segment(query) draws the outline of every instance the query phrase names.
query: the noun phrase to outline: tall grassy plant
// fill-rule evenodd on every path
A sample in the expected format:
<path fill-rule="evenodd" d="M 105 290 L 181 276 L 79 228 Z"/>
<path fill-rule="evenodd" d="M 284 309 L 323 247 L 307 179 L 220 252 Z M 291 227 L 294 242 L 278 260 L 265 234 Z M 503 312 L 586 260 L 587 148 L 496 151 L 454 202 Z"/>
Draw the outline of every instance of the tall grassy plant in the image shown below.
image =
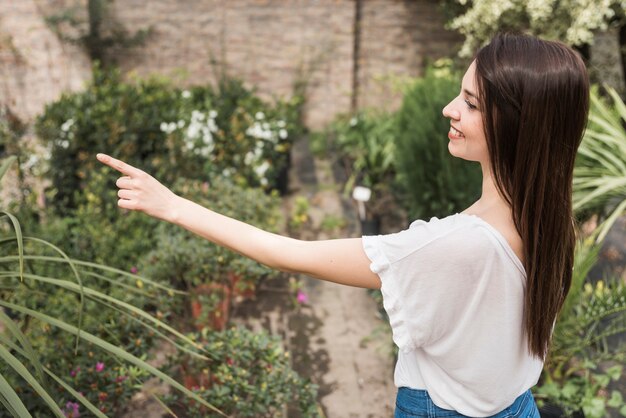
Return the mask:
<path fill-rule="evenodd" d="M 476 164 L 463 161 L 449 155 L 447 134 L 450 125 L 448 120 L 442 116 L 442 108 L 457 95 L 460 87 L 460 78 L 447 71 L 430 69 L 410 87 L 404 96 L 403 103 L 398 115 L 398 130 L 395 154 L 397 178 L 408 211 L 412 218 L 425 218 L 447 214 L 463 210 L 480 196 L 480 167 Z"/>
<path fill-rule="evenodd" d="M 52 416 L 62 417 L 66 416 L 59 406 L 60 399 L 55 399 L 50 385 L 59 385 L 72 397 L 97 417 L 106 417 L 99 409 L 64 380 L 60 374 L 67 371 L 53 370 L 43 364 L 26 331 L 32 320 L 63 330 L 76 338 L 75 350 L 80 356 L 80 341 L 90 343 L 123 363 L 132 365 L 164 381 L 206 407 L 216 410 L 213 406 L 170 377 L 138 357 L 115 345 L 81 329 L 83 305 L 85 298 L 101 304 L 103 309 L 113 309 L 121 316 L 130 318 L 185 351 L 192 352 L 188 347 L 196 345 L 189 338 L 142 310 L 82 284 L 82 277 L 88 276 L 111 280 L 106 277 L 113 275 L 121 284 L 128 280 L 135 281 L 137 277 L 129 273 L 101 265 L 71 259 L 57 247 L 43 240 L 23 235 L 19 221 L 10 213 L 0 211 L 0 222 L 8 221 L 9 228 L 1 228 L 0 245 L 5 250 L 0 258 L 0 286 L 4 295 L 18 289 L 35 292 L 50 286 L 75 294 L 80 301 L 77 307 L 75 324 L 56 318 L 35 309 L 28 309 L 25 304 L 8 302 L 5 296 L 0 301 L 0 323 L 5 330 L 0 335 L 0 402 L 12 417 L 31 417 L 30 412 L 16 391 L 17 387 L 14 382 L 22 380 L 36 393 L 49 408 Z M 50 263 L 65 264 L 71 272 L 65 277 L 49 277 L 37 274 L 38 267 Z M 0 180 L 16 158 L 12 157 L 0 164 Z M 173 292 L 160 284 L 141 278 L 146 285 Z"/>
<path fill-rule="evenodd" d="M 614 89 L 607 87 L 607 91 L 611 99 L 608 103 L 601 98 L 597 88 L 592 89 L 589 124 L 579 149 L 574 174 L 573 209 L 578 212 L 597 213 L 604 216 L 604 220 L 596 232 L 598 242 L 604 238 L 617 218 L 626 212 L 626 106 Z"/>

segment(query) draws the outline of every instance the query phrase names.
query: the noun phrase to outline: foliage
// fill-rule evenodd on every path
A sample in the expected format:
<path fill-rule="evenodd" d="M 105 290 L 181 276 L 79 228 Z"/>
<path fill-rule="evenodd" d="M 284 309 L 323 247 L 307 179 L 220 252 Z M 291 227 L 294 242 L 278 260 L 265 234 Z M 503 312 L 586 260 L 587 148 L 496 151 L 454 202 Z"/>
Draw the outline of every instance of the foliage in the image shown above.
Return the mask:
<path fill-rule="evenodd" d="M 293 136 L 289 133 L 299 131 L 299 125 L 292 118 L 296 117 L 292 110 L 297 103 L 296 99 L 288 103 L 279 102 L 275 109 L 266 105 L 240 82 L 236 80 L 226 80 L 221 82 L 216 93 L 202 86 L 182 91 L 183 110 L 179 120 L 165 121 L 160 125 L 160 129 L 167 134 L 168 140 L 177 145 L 171 147 L 173 151 L 180 153 L 180 159 L 189 163 L 193 162 L 195 171 L 204 172 L 231 178 L 239 185 L 258 186 L 286 191 L 286 184 L 283 179 L 289 164 L 289 154 Z"/>
<path fill-rule="evenodd" d="M 398 113 L 398 121 L 395 160 L 398 181 L 404 202 L 411 217 L 422 219 L 463 210 L 480 196 L 481 175 L 479 166 L 450 156 L 447 146 L 447 134 L 450 122 L 441 115 L 442 108 L 458 94 L 460 84 L 459 77 L 449 71 L 445 62 L 440 62 L 434 67 L 427 70 L 425 76 L 416 80 L 404 95 L 403 103 Z"/>
<path fill-rule="evenodd" d="M 310 209 L 310 205 L 308 197 L 303 196 L 296 196 L 293 203 L 293 207 L 291 210 L 289 221 L 289 226 L 293 233 L 301 230 L 303 226 L 310 224 L 311 220 L 309 213 Z"/>
<path fill-rule="evenodd" d="M 583 139 L 578 151 L 574 176 L 573 207 L 575 211 L 594 212 L 605 216 L 605 210 L 608 215 L 602 225 L 596 230 L 598 242 L 602 240 L 618 217 L 626 213 L 626 106 L 614 89 L 606 87 L 613 103 L 608 103 L 600 96 L 597 88 L 592 89 L 589 123 Z"/>
<path fill-rule="evenodd" d="M 106 72 L 94 66 L 94 83 L 82 92 L 65 94 L 57 101 L 48 105 L 37 121 L 37 133 L 50 150 L 49 172 L 48 176 L 52 182 L 51 202 L 58 213 L 67 215 L 81 203 L 81 193 L 90 184 L 92 193 L 102 195 L 110 210 L 115 209 L 114 188 L 110 176 L 103 175 L 104 170 L 94 157 L 97 150 L 104 150 L 142 168 L 166 182 L 171 181 L 178 175 L 186 175 L 183 165 L 176 173 L 173 169 L 175 162 L 169 161 L 169 148 L 164 135 L 158 127 L 164 119 L 175 119 L 179 111 L 178 93 L 164 82 L 155 79 L 139 81 L 134 84 L 122 82 L 119 71 Z M 94 176 L 98 176 L 103 184 L 95 189 Z"/>
<path fill-rule="evenodd" d="M 230 250 L 207 241 L 173 225 L 163 223 L 159 225 L 155 233 L 155 248 L 144 257 L 142 263 L 142 273 L 156 281 L 161 282 L 179 289 L 189 290 L 206 283 L 218 283 L 230 286 L 237 286 L 235 292 L 253 291 L 261 277 L 273 277 L 278 273 Z M 277 231 L 281 217 L 279 209 L 279 199 L 274 195 L 268 195 L 257 189 L 245 189 L 233 184 L 228 179 L 216 178 L 211 183 L 186 181 L 179 181 L 173 189 L 182 196 L 225 215 L 270 231 Z M 179 303 L 164 297 L 159 306 L 169 306 L 174 310 Z M 236 284 L 232 283 L 233 274 L 241 278 Z"/>
<path fill-rule="evenodd" d="M 0 245 L 10 248 L 0 259 L 0 277 L 2 281 L 0 304 L 0 320 L 5 330 L 0 336 L 0 401 L 8 412 L 14 417 L 31 417 L 29 410 L 24 401 L 31 398 L 23 393 L 18 395 L 17 390 L 29 391 L 35 394 L 51 413 L 59 417 L 64 416 L 61 406 L 75 410 L 74 403 L 82 405 L 97 417 L 104 417 L 103 413 L 85 396 L 78 393 L 85 388 L 73 386 L 66 376 L 67 370 L 58 370 L 55 364 L 48 363 L 41 349 L 54 344 L 55 339 L 51 339 L 46 333 L 53 329 L 76 340 L 75 351 L 81 355 L 86 343 L 107 355 L 110 360 L 118 362 L 126 367 L 135 366 L 136 375 L 147 373 L 158 377 L 209 408 L 212 406 L 163 373 L 132 353 L 117 341 L 112 343 L 85 329 L 83 325 L 88 323 L 83 314 L 90 311 L 90 305 L 98 304 L 99 312 L 106 310 L 114 311 L 121 320 L 125 319 L 169 340 L 185 350 L 184 345 L 194 345 L 192 341 L 161 321 L 129 303 L 88 286 L 84 278 L 100 281 L 117 282 L 117 286 L 125 287 L 124 281 L 135 280 L 132 274 L 108 267 L 70 258 L 57 247 L 43 240 L 23 234 L 19 221 L 11 214 L 3 211 L 1 218 L 8 221 L 8 227 L 1 228 Z M 41 298 L 53 292 L 66 295 L 66 301 L 61 306 L 72 316 L 60 315 Z M 66 272 L 53 276 L 47 274 L 47 265 L 64 266 Z M 14 156 L 0 165 L 0 179 L 14 160 Z M 142 278 L 147 285 L 163 290 L 168 289 Z M 60 386 L 67 392 L 64 398 L 55 397 Z"/>
<path fill-rule="evenodd" d="M 355 186 L 364 186 L 372 189 L 372 197 L 366 204 L 367 210 L 365 215 L 369 218 L 377 218 L 386 212 L 386 207 L 391 197 L 391 185 L 395 171 L 394 153 L 395 149 L 395 115 L 383 113 L 371 110 L 364 110 L 352 115 L 342 115 L 336 118 L 329 128 L 322 134 L 313 135 L 310 140 L 313 151 L 318 154 L 323 153 L 337 155 L 337 158 L 350 174 L 344 186 L 345 194 L 350 193 Z"/>
<path fill-rule="evenodd" d="M 616 280 L 608 283 L 599 280 L 594 287 L 591 283 L 585 283 L 585 277 L 597 259 L 599 246 L 588 240 L 577 245 L 572 287 L 555 327 L 549 360 L 545 365 L 541 383 L 535 390 L 536 398 L 542 402 L 546 401 L 560 406 L 568 416 L 581 409 L 587 418 L 606 417 L 609 409 L 619 411 L 626 417 L 626 405 L 620 394 L 616 391 L 609 392 L 610 382 L 619 380 L 624 372 L 623 365 L 626 360 L 626 343 L 619 340 L 619 335 L 626 332 L 626 286 Z"/>
<path fill-rule="evenodd" d="M 94 82 L 84 92 L 68 94 L 48 106 L 37 122 L 37 132 L 50 149 L 49 176 L 53 184 L 48 197 L 59 214 L 69 214 L 79 206 L 87 193 L 82 193 L 88 183 L 92 194 L 103 196 L 106 211 L 116 211 L 114 194 L 113 179 L 102 174 L 104 169 L 96 162 L 94 155 L 97 150 L 103 150 L 149 172 L 166 184 L 173 184 L 176 179 L 186 178 L 206 181 L 215 176 L 230 176 L 240 185 L 264 185 L 268 190 L 286 188 L 281 176 L 287 168 L 293 132 L 298 132 L 299 123 L 295 112 L 296 100 L 271 107 L 256 97 L 237 80 L 222 81 L 218 90 L 206 86 L 180 91 L 163 80 L 151 79 L 129 83 L 121 81 L 121 74 L 115 70 L 105 72 L 95 67 Z"/>
<path fill-rule="evenodd" d="M 466 37 L 461 52 L 462 56 L 471 56 L 477 48 L 488 41 L 498 31 L 527 31 L 545 38 L 562 40 L 572 45 L 592 44 L 595 30 L 606 30 L 609 24 L 618 21 L 625 22 L 626 1 L 622 0 L 567 0 L 563 1 L 549 0 L 475 0 L 471 2 L 464 0 L 457 0 L 460 4 L 469 6 L 464 13 L 450 21 L 450 27 L 457 30 Z"/>
<path fill-rule="evenodd" d="M 393 115 L 362 112 L 352 117 L 347 121 L 341 118 L 333 124 L 337 146 L 348 159 L 353 172 L 346 186 L 349 191 L 356 183 L 375 190 L 383 186 L 384 182 L 392 177 L 394 169 L 395 135 L 395 122 Z"/>
<path fill-rule="evenodd" d="M 211 402 L 226 413 L 235 417 L 270 417 L 279 416 L 287 403 L 297 405 L 301 417 L 320 417 L 316 403 L 317 386 L 303 380 L 290 366 L 289 353 L 284 351 L 278 338 L 272 337 L 265 332 L 255 333 L 243 328 L 234 328 L 221 332 L 216 332 L 205 329 L 195 338 L 204 350 L 214 354 L 214 361 L 197 360 L 181 354 L 170 360 L 169 367 L 180 367 L 180 373 L 197 394 Z M 178 394 L 168 398 L 168 404 L 174 409 L 181 406 L 189 417 L 204 417 L 213 416 L 209 410 L 193 402 L 184 402 Z"/>

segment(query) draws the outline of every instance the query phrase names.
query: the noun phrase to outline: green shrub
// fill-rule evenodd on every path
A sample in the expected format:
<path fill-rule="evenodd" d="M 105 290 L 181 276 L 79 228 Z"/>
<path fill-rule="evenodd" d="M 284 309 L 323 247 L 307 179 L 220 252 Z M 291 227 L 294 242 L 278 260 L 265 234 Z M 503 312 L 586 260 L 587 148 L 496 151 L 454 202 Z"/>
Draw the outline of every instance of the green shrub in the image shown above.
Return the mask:
<path fill-rule="evenodd" d="M 143 274 L 152 279 L 181 290 L 190 291 L 201 285 L 211 283 L 237 287 L 231 290 L 235 293 L 254 292 L 260 278 L 276 277 L 280 273 L 232 251 L 207 241 L 179 227 L 161 222 L 155 233 L 154 248 L 142 260 L 140 269 Z M 269 195 L 258 189 L 242 188 L 223 178 L 215 178 L 211 183 L 196 181 L 180 181 L 172 188 L 180 195 L 220 213 L 251 224 L 266 230 L 276 232 L 282 221 L 280 209 L 280 199 L 274 194 Z M 181 307 L 179 301 L 165 300 L 161 302 L 160 306 L 168 306 L 180 312 Z M 233 284 L 233 274 L 237 276 L 238 282 Z"/>
<path fill-rule="evenodd" d="M 285 190 L 284 176 L 289 162 L 289 153 L 295 133 L 302 131 L 297 111 L 299 104 L 298 98 L 271 106 L 263 102 L 237 80 L 224 80 L 217 90 L 207 86 L 200 86 L 187 90 L 176 89 L 165 81 L 154 79 L 123 82 L 118 70 L 107 72 L 94 68 L 94 81 L 84 92 L 68 94 L 48 106 L 37 122 L 37 132 L 50 149 L 49 174 L 52 184 L 49 196 L 57 212 L 64 214 L 70 213 L 84 201 L 87 184 L 98 192 L 114 189 L 112 177 L 99 174 L 104 170 L 94 158 L 96 152 L 104 151 L 143 169 L 168 185 L 180 178 L 207 180 L 216 176 L 230 176 L 240 185 L 261 186 L 268 190 L 275 189 Z M 116 199 L 107 199 L 105 208 L 112 209 Z M 96 176 L 103 183 L 98 187 Z"/>
<path fill-rule="evenodd" d="M 393 114 L 375 113 L 371 112 L 362 112 L 350 118 L 339 118 L 333 125 L 333 131 L 336 136 L 336 142 L 343 155 L 345 155 L 352 169 L 352 173 L 346 187 L 351 191 L 353 184 L 359 184 L 375 190 L 386 185 L 384 184 L 392 180 L 395 169 L 394 159 L 395 149 L 395 126 L 396 122 Z"/>
<path fill-rule="evenodd" d="M 196 360 L 185 354 L 178 355 L 170 360 L 166 368 L 177 368 L 181 375 L 181 379 L 194 391 L 230 416 L 237 417 L 273 417 L 281 415 L 286 404 L 291 404 L 299 409 L 300 417 L 320 417 L 316 401 L 317 390 L 316 386 L 304 380 L 290 367 L 289 353 L 284 351 L 278 338 L 272 337 L 265 332 L 255 333 L 243 328 L 234 328 L 220 332 L 213 332 L 205 329 L 196 338 L 199 345 L 214 355 L 213 361 Z M 175 411 L 180 408 L 187 417 L 208 417 L 217 416 L 205 407 L 183 399 L 177 394 L 166 399 L 168 403 Z"/>
<path fill-rule="evenodd" d="M 388 213 L 389 199 L 393 200 L 391 192 L 395 174 L 395 146 L 396 126 L 395 115 L 368 110 L 352 115 L 342 115 L 337 117 L 325 132 L 311 135 L 310 140 L 310 145 L 314 153 L 334 156 L 342 166 L 346 168 L 349 174 L 344 187 L 344 192 L 349 195 L 355 186 L 364 186 L 370 188 L 372 192 L 371 199 L 366 204 L 365 217 L 370 218 L 378 218 Z"/>
<path fill-rule="evenodd" d="M 140 305 L 152 295 L 143 286 L 174 294 L 173 290 L 117 269 L 70 258 L 58 248 L 42 239 L 23 234 L 19 221 L 11 214 L 5 212 L 0 215 L 0 246 L 4 251 L 0 261 L 0 321 L 3 331 L 0 335 L 0 396 L 7 413 L 15 417 L 40 416 L 63 416 L 64 412 L 74 412 L 82 406 L 98 417 L 103 417 L 102 411 L 122 407 L 124 402 L 116 402 L 130 396 L 137 378 L 149 374 L 156 376 L 207 406 L 211 406 L 178 383 L 144 361 L 147 349 L 142 338 L 136 338 L 138 331 L 150 338 L 155 335 L 166 338 L 178 346 L 192 344 L 189 339 L 129 301 L 139 301 Z M 113 283 L 113 293 L 102 292 L 94 283 Z M 0 164 L 0 179 L 16 158 L 12 157 Z M 78 365 L 91 373 L 83 376 L 71 375 Z M 99 389 L 113 390 L 104 396 Z M 92 353 L 85 357 L 82 349 Z M 131 298 L 131 292 L 140 297 Z M 111 334 L 111 329 L 121 332 Z M 81 386 L 89 382 L 90 387 Z"/>
<path fill-rule="evenodd" d="M 423 78 L 417 79 L 404 95 L 403 103 L 398 113 L 398 130 L 396 144 L 395 165 L 402 199 L 411 217 L 424 219 L 433 216 L 441 216 L 463 210 L 480 197 L 481 179 L 480 168 L 477 163 L 470 163 L 451 156 L 447 147 L 448 142 L 449 120 L 442 116 L 442 108 L 459 93 L 460 79 L 447 71 L 429 69 Z"/>

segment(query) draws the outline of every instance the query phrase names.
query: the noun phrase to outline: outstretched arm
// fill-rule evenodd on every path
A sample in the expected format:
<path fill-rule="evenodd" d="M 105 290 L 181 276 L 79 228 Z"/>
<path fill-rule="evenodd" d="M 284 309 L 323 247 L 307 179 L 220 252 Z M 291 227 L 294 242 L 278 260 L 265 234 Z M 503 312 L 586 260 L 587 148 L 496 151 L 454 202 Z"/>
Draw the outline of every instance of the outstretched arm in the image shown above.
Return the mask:
<path fill-rule="evenodd" d="M 118 206 L 125 209 L 141 211 L 149 215 L 178 225 L 210 241 L 240 253 L 270 267 L 285 271 L 303 273 L 321 279 L 352 286 L 370 288 L 380 288 L 380 278 L 369 270 L 370 262 L 363 250 L 360 238 L 317 241 L 303 241 L 271 233 L 217 213 L 176 195 L 147 173 L 121 161 L 104 154 L 97 154 L 97 160 L 124 174 L 116 183 L 119 188 Z"/>

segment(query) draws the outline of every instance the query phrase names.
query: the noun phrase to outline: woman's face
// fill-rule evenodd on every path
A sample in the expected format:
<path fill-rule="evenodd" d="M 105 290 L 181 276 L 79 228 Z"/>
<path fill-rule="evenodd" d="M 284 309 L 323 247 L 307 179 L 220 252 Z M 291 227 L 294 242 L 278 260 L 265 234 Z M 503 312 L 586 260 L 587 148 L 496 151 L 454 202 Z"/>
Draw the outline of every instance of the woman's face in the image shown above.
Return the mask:
<path fill-rule="evenodd" d="M 478 90 L 475 81 L 475 62 L 471 63 L 463 78 L 459 95 L 450 102 L 443 110 L 443 115 L 450 119 L 450 129 L 448 135 L 449 140 L 448 147 L 449 151 L 453 156 L 470 161 L 476 161 L 482 164 L 488 163 L 488 153 L 481 112 L 478 100 Z"/>

